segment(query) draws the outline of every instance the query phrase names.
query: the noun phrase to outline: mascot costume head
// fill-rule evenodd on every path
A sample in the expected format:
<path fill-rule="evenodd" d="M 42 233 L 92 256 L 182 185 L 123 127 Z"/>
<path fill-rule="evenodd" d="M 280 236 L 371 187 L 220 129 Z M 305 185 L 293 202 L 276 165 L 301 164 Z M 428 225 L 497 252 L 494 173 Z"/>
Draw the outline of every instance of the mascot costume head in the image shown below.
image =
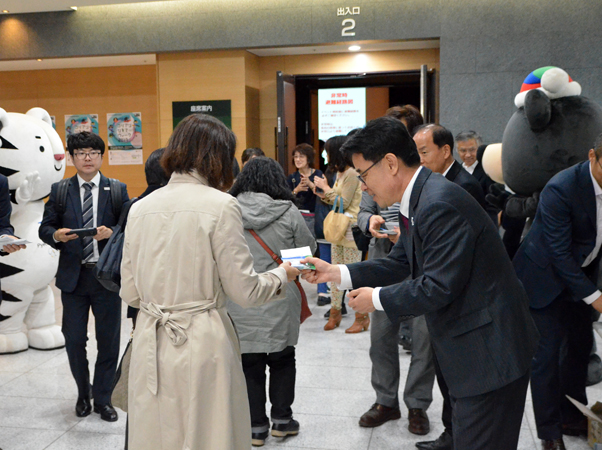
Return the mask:
<path fill-rule="evenodd" d="M 8 113 L 0 107 L 0 172 L 8 178 L 13 209 L 11 219 L 16 235 L 30 241 L 26 249 L 4 257 L 0 261 L 2 300 L 0 304 L 0 353 L 13 353 L 33 348 L 47 350 L 64 346 L 64 338 L 59 327 L 55 323 L 55 311 L 54 297 L 50 284 L 55 276 L 58 265 L 58 252 L 42 242 L 38 236 L 38 230 L 43 214 L 44 204 L 43 199 L 49 195 L 52 184 L 62 179 L 65 171 L 65 155 L 63 143 L 53 127 L 49 114 L 41 108 L 33 108 L 25 114 Z"/>
<path fill-rule="evenodd" d="M 515 104 L 518 109 L 509 120 L 503 133 L 501 159 L 504 183 L 515 193 L 524 196 L 530 196 L 542 190 L 545 185 L 556 173 L 586 159 L 588 154 L 596 138 L 602 131 L 602 108 L 596 103 L 581 95 L 581 86 L 563 70 L 556 67 L 542 67 L 528 75 L 515 99 Z"/>

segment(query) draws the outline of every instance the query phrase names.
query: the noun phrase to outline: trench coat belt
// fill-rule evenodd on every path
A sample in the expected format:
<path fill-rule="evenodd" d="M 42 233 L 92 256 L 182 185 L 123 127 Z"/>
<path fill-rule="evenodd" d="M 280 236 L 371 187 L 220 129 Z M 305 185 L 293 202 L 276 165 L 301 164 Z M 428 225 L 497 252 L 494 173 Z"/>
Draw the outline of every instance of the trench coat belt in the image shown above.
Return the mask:
<path fill-rule="evenodd" d="M 192 316 L 206 312 L 217 307 L 217 299 L 190 302 L 172 306 L 164 306 L 153 303 L 140 302 L 140 310 L 155 319 L 152 328 L 144 329 L 143 333 L 147 335 L 148 344 L 147 365 L 147 386 L 153 395 L 157 395 L 158 385 L 156 335 L 158 327 L 163 327 L 174 346 L 182 346 L 187 340 L 186 330 L 190 325 Z"/>

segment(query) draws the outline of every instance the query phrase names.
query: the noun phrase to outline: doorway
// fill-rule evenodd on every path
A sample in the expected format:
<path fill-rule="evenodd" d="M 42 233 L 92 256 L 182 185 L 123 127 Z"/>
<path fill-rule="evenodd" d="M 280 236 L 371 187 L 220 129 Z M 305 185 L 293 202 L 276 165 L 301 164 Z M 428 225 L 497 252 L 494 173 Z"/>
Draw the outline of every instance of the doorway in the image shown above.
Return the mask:
<path fill-rule="evenodd" d="M 290 153 L 297 144 L 308 143 L 317 150 L 314 166 L 323 169 L 325 162 L 320 154 L 321 138 L 324 134 L 319 124 L 319 106 L 318 95 L 321 90 L 359 88 L 365 89 L 365 122 L 382 116 L 388 108 L 398 105 L 411 104 L 421 110 L 426 122 L 436 121 L 435 70 L 422 66 L 421 70 L 385 72 L 336 74 L 288 75 L 278 71 L 277 77 L 278 124 L 276 130 L 276 157 L 287 175 L 295 170 Z"/>

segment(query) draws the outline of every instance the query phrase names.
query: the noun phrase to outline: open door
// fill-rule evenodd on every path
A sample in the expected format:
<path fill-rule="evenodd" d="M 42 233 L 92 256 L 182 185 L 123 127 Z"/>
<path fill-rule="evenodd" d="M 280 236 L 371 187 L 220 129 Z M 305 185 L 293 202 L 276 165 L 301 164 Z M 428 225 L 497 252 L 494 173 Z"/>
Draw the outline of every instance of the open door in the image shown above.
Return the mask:
<path fill-rule="evenodd" d="M 422 65 L 420 69 L 420 111 L 426 123 L 436 123 L 437 121 L 435 114 L 436 107 L 435 102 L 434 84 L 433 80 L 434 74 L 434 69 L 428 69 L 427 65 Z"/>
<path fill-rule="evenodd" d="M 296 107 L 295 84 L 295 76 L 284 74 L 279 70 L 277 73 L 277 117 L 276 138 L 276 159 L 283 168 L 287 176 L 291 173 L 295 171 L 293 161 L 289 154 L 296 144 Z"/>

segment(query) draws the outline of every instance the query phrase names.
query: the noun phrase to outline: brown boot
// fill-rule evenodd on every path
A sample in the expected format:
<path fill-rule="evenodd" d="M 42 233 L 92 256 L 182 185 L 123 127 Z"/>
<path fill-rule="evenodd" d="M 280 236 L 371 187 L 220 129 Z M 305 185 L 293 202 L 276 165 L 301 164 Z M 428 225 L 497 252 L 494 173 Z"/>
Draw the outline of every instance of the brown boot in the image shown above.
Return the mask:
<path fill-rule="evenodd" d="M 345 329 L 345 333 L 359 333 L 363 331 L 367 331 L 369 327 L 370 321 L 369 314 L 355 313 L 355 320 L 351 327 L 346 330 Z"/>
<path fill-rule="evenodd" d="M 340 309 L 331 308 L 330 313 L 330 315 L 327 323 L 324 328 L 325 331 L 328 331 L 333 330 L 340 325 L 341 320 L 342 316 L 342 313 Z"/>

